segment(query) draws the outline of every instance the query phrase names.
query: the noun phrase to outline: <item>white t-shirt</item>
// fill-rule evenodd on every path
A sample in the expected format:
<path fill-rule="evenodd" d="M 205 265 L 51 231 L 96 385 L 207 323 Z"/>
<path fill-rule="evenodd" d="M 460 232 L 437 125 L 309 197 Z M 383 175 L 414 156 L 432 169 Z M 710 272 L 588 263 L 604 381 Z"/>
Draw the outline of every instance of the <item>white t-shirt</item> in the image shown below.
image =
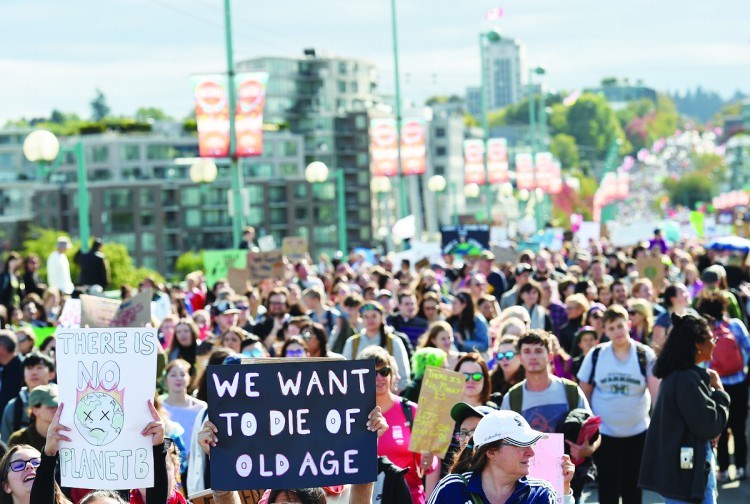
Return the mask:
<path fill-rule="evenodd" d="M 649 414 L 651 399 L 646 380 L 640 370 L 636 348 L 636 342 L 631 341 L 629 357 L 623 362 L 614 355 L 611 342 L 601 344 L 596 369 L 591 400 L 591 407 L 594 414 L 601 417 L 602 423 L 600 429 L 602 434 L 614 437 L 630 437 L 640 434 L 648 428 L 650 420 Z M 579 381 L 588 383 L 591 374 L 593 349 L 585 357 L 577 376 Z M 644 346 L 646 357 L 646 375 L 652 377 L 656 356 L 652 349 Z"/>
<path fill-rule="evenodd" d="M 526 381 L 523 382 L 522 416 L 528 421 L 532 429 L 547 433 L 554 433 L 557 427 L 565 418 L 570 410 L 564 383 L 560 378 L 552 375 L 550 387 L 542 391 L 531 391 L 526 388 Z M 579 400 L 576 407 L 591 411 L 587 399 L 579 387 L 578 389 Z M 504 395 L 500 409 L 510 410 L 510 393 Z"/>

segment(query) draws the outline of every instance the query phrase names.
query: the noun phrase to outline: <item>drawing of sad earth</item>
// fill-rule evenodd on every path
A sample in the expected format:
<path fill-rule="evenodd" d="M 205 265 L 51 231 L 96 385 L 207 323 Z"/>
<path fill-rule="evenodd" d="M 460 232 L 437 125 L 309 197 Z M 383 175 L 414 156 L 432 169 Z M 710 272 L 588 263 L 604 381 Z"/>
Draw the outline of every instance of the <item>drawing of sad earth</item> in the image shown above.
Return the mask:
<path fill-rule="evenodd" d="M 122 429 L 124 418 L 122 406 L 109 394 L 102 392 L 92 392 L 81 397 L 75 410 L 74 423 L 78 431 L 92 446 L 103 446 L 109 444 L 118 437 Z"/>

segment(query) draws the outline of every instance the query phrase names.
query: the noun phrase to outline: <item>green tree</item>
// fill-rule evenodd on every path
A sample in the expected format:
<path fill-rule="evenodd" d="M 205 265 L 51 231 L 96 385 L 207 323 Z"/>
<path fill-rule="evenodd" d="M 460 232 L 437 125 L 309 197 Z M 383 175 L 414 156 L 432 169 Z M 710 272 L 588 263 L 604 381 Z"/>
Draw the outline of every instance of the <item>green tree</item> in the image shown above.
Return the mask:
<path fill-rule="evenodd" d="M 550 152 L 560 161 L 562 168 L 567 169 L 578 166 L 579 160 L 579 153 L 575 138 L 573 136 L 562 133 L 559 133 L 552 138 L 550 145 Z"/>
<path fill-rule="evenodd" d="M 664 186 L 670 198 L 671 204 L 674 206 L 681 205 L 693 209 L 696 203 L 708 201 L 712 198 L 712 188 L 713 180 L 699 173 L 694 172 L 683 176 L 678 179 L 668 179 L 664 180 Z"/>
<path fill-rule="evenodd" d="M 175 264 L 175 272 L 178 277 L 182 279 L 192 272 L 205 269 L 201 252 L 188 251 L 178 257 Z"/>
<path fill-rule="evenodd" d="M 135 116 L 135 121 L 143 123 L 148 122 L 151 120 L 157 121 L 160 120 L 169 120 L 173 119 L 162 110 L 158 108 L 152 107 L 141 107 L 136 111 Z"/>
<path fill-rule="evenodd" d="M 566 117 L 568 127 L 566 132 L 574 137 L 579 148 L 584 146 L 590 148 L 597 159 L 603 159 L 610 145 L 618 138 L 622 140 L 621 152 L 629 152 L 632 148 L 627 140 L 617 117 L 604 96 L 585 93 L 568 110 Z"/>
<path fill-rule="evenodd" d="M 97 88 L 95 97 L 90 103 L 92 111 L 92 120 L 98 122 L 109 116 L 110 112 L 110 108 L 107 103 L 106 98 L 102 91 Z"/>

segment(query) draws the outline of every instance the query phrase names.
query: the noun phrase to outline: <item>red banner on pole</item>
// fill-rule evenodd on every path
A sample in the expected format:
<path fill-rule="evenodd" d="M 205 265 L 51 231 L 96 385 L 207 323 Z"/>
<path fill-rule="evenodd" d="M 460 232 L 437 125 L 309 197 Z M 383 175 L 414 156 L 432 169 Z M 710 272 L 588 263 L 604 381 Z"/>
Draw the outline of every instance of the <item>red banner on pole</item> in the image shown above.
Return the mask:
<path fill-rule="evenodd" d="M 530 191 L 534 189 L 534 171 L 533 158 L 530 153 L 519 153 L 515 155 L 516 169 L 516 178 L 517 188 L 520 190 L 525 189 Z"/>
<path fill-rule="evenodd" d="M 562 191 L 563 182 L 561 174 L 561 164 L 557 161 L 552 162 L 552 169 L 550 179 L 549 194 L 556 195 L 561 193 Z"/>
<path fill-rule="evenodd" d="M 508 159 L 507 140 L 503 138 L 493 138 L 488 140 L 487 145 L 487 156 L 488 178 L 490 184 L 499 184 L 508 182 L 510 180 Z"/>
<path fill-rule="evenodd" d="M 484 157 L 484 144 L 483 140 L 475 139 L 464 140 L 465 183 L 466 184 L 474 183 L 482 186 L 485 182 Z"/>
<path fill-rule="evenodd" d="M 386 118 L 372 118 L 370 124 L 370 144 L 371 170 L 372 176 L 383 176 L 390 177 L 397 176 L 398 172 L 398 165 L 397 161 L 398 157 L 396 123 L 394 119 Z"/>
<path fill-rule="evenodd" d="M 408 118 L 403 121 L 401 131 L 401 145 L 402 175 L 420 175 L 426 173 L 426 131 L 424 119 L 418 118 Z"/>
<path fill-rule="evenodd" d="M 264 72 L 256 73 L 242 73 L 237 75 L 235 79 L 236 97 L 237 95 L 235 122 L 235 131 L 237 144 L 236 152 L 238 157 L 260 156 L 263 150 L 263 140 L 262 136 L 263 126 L 263 109 L 265 101 L 265 91 L 268 79 L 268 74 Z"/>
<path fill-rule="evenodd" d="M 193 84 L 199 145 L 199 156 L 204 157 L 228 157 L 230 143 L 229 138 L 229 112 L 227 86 L 227 77 L 222 74 L 216 75 L 194 76 L 192 80 Z"/>
<path fill-rule="evenodd" d="M 551 178 L 553 168 L 552 165 L 554 161 L 552 154 L 547 152 L 536 153 L 535 160 L 535 167 L 536 171 L 535 178 L 535 188 L 538 188 L 548 194 L 550 188 Z"/>

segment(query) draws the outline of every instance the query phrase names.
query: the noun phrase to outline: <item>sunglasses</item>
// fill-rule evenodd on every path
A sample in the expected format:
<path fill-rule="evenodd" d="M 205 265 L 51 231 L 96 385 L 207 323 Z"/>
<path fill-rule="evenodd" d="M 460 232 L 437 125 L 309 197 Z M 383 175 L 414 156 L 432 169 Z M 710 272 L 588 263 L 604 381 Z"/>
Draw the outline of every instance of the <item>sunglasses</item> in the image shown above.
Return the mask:
<path fill-rule="evenodd" d="M 382 377 L 387 377 L 391 375 L 392 370 L 390 367 L 386 366 L 376 370 L 376 373 Z"/>
<path fill-rule="evenodd" d="M 305 351 L 301 349 L 297 349 L 299 350 L 287 350 L 286 353 L 286 357 L 301 357 L 305 355 Z"/>
<path fill-rule="evenodd" d="M 483 373 L 479 372 L 471 373 L 464 372 L 465 380 L 467 383 L 471 380 L 477 382 L 481 381 L 484 377 Z"/>
<path fill-rule="evenodd" d="M 10 463 L 10 469 L 14 472 L 18 472 L 22 471 L 26 468 L 27 464 L 31 464 L 32 468 L 38 468 L 41 462 L 41 459 L 37 457 L 38 458 L 33 458 L 26 460 L 16 460 Z"/>
<path fill-rule="evenodd" d="M 455 437 L 457 440 L 468 439 L 474 434 L 474 430 L 464 431 L 465 430 L 460 430 L 456 435 Z"/>
<path fill-rule="evenodd" d="M 505 352 L 501 352 L 497 354 L 497 359 L 500 360 L 511 360 L 516 356 L 516 352 L 514 351 L 507 351 Z"/>

